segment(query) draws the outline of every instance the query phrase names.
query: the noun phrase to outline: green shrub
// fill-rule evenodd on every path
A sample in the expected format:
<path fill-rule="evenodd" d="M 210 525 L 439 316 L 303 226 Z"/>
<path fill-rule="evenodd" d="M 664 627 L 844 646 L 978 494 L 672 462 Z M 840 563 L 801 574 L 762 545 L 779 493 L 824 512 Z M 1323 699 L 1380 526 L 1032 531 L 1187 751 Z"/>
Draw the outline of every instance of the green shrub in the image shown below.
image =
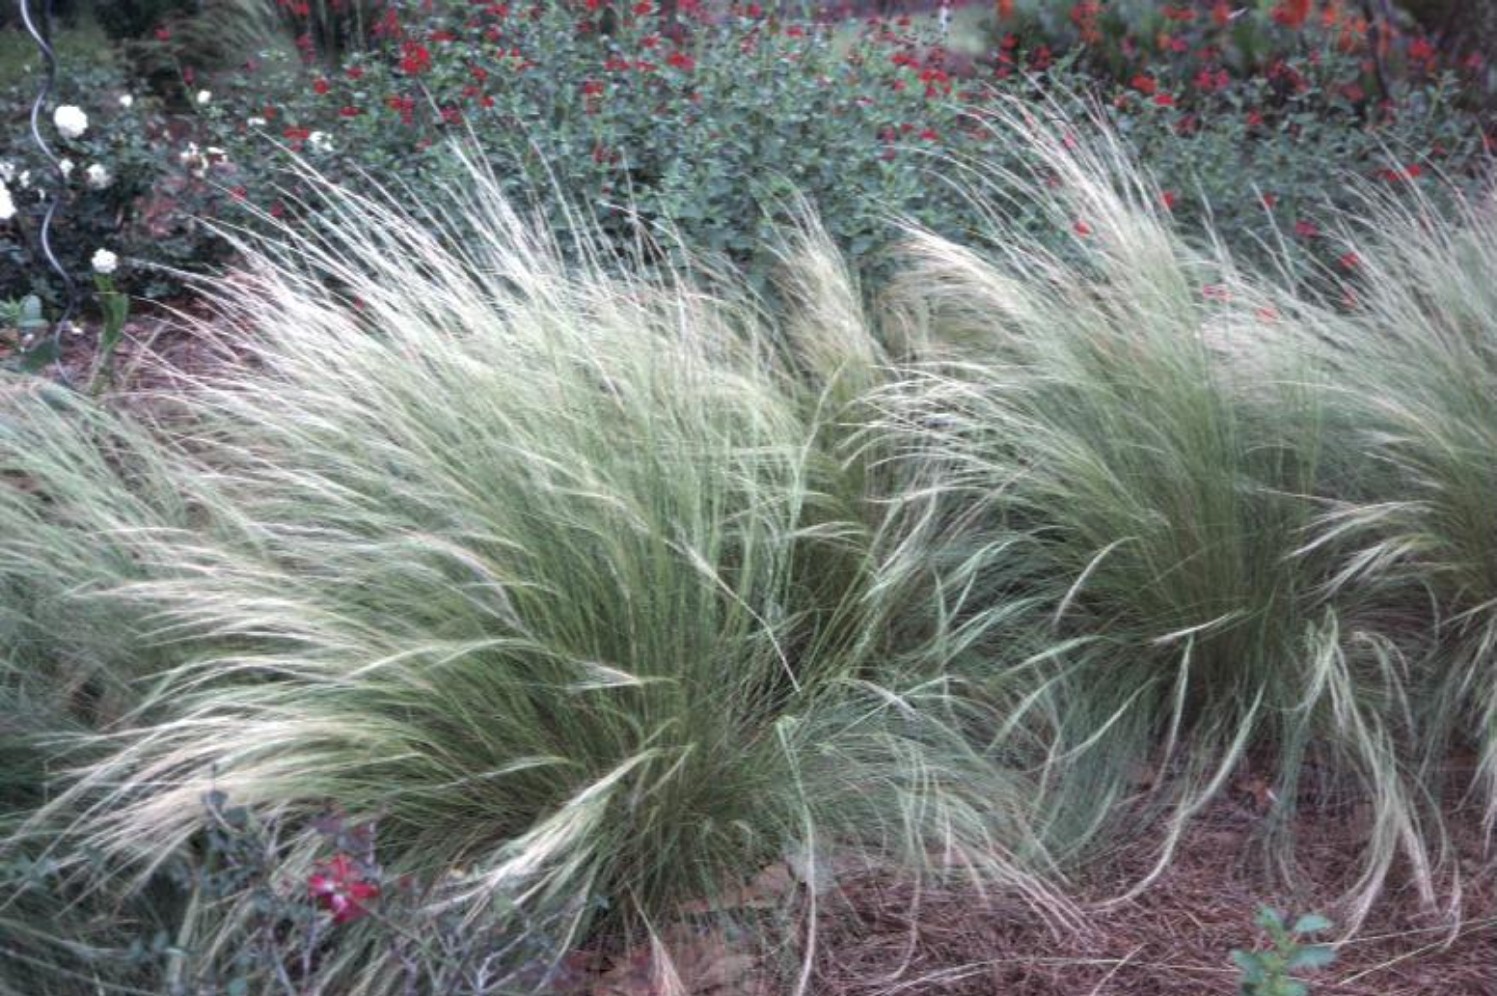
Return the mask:
<path fill-rule="evenodd" d="M 232 196 L 222 185 L 233 177 L 236 167 L 211 148 L 199 147 L 179 121 L 163 113 L 159 100 L 131 89 L 129 78 L 114 67 L 91 69 L 69 67 L 59 75 L 59 90 L 39 123 L 55 153 L 68 163 L 66 180 L 61 179 L 30 138 L 29 124 L 32 84 L 15 86 L 0 96 L 0 129 L 16 138 L 0 157 L 0 180 L 6 184 L 16 215 L 0 224 L 0 298 L 37 294 L 55 318 L 62 298 L 62 286 L 49 267 L 40 245 L 41 224 L 50 205 L 61 197 L 50 232 L 51 247 L 61 263 L 86 287 L 92 255 L 101 248 L 114 252 L 125 261 L 116 279 L 122 289 L 151 299 L 179 293 L 181 284 L 171 270 L 204 270 L 223 260 L 227 246 L 199 217 L 223 213 Z M 52 121 L 57 106 L 77 106 L 87 118 L 87 130 L 75 137 L 63 137 Z"/>
<path fill-rule="evenodd" d="M 952 180 L 973 162 L 1018 167 L 1025 155 L 982 123 L 994 93 L 1064 101 L 1095 98 L 1157 179 L 1181 221 L 1262 259 L 1289 260 L 1300 277 L 1317 280 L 1337 263 L 1321 234 L 1334 207 L 1352 203 L 1345 177 L 1356 174 L 1437 195 L 1433 170 L 1472 184 L 1483 174 L 1483 121 L 1459 110 L 1469 80 L 1423 72 L 1402 77 L 1389 105 L 1378 111 L 1361 82 L 1360 61 L 1331 44 L 1288 46 L 1259 68 L 1208 56 L 1134 57 L 1132 77 L 1098 82 L 1082 51 L 1060 59 L 1016 38 L 996 66 L 942 50 L 927 26 L 876 22 L 855 38 L 791 19 L 695 14 L 678 43 L 647 4 L 607 24 L 581 3 L 545 5 L 532 11 L 494 3 L 457 16 L 408 17 L 383 31 L 384 48 L 350 56 L 339 70 L 304 69 L 292 59 L 240 80 L 219 118 L 217 143 L 231 149 L 249 199 L 263 208 L 294 209 L 273 173 L 275 139 L 311 156 L 330 174 L 353 183 L 410 184 L 411 195 L 452 172 L 444 138 L 473 133 L 511 197 L 541 197 L 550 224 L 560 232 L 592 222 L 570 216 L 566 205 L 583 205 L 626 256 L 639 238 L 670 229 L 696 249 L 723 254 L 762 281 L 772 262 L 761 249 L 793 190 L 813 200 L 838 245 L 867 270 L 898 235 L 890 218 L 904 215 L 959 241 L 974 233 L 974 209 Z M 1070 227 L 1039 232 L 1063 243 Z M 1015 203 L 1037 224 L 1040 212 Z"/>
<path fill-rule="evenodd" d="M 1179 221 L 1200 236 L 1208 231 L 1260 263 L 1290 266 L 1295 276 L 1337 295 L 1341 266 L 1324 232 L 1335 210 L 1356 203 L 1345 179 L 1354 175 L 1424 197 L 1444 198 L 1436 172 L 1474 189 L 1483 181 L 1493 124 L 1472 100 L 1473 70 L 1421 62 L 1394 76 L 1389 103 L 1379 105 L 1356 52 L 1342 53 L 1332 34 L 1300 36 L 1269 25 L 1259 57 L 1237 60 L 1207 19 L 1191 24 L 1186 54 L 1142 45 L 1111 71 L 1098 66 L 1099 52 L 1122 51 L 1123 35 L 1062 55 L 1026 33 L 1005 36 L 993 62 L 941 49 L 928 23 L 875 22 L 857 32 L 773 16 L 715 15 L 688 4 L 684 31 L 669 31 L 657 12 L 604 14 L 580 2 L 525 8 L 502 4 L 362 19 L 373 44 L 333 66 L 272 46 L 247 74 L 216 78 L 209 106 L 190 103 L 200 86 L 182 82 L 203 58 L 190 27 L 208 25 L 211 40 L 230 36 L 222 11 L 180 23 L 169 40 L 138 43 L 164 81 L 163 102 L 180 116 L 117 136 L 119 174 L 137 171 L 150 196 L 82 198 L 59 218 L 99 240 L 105 220 L 120 219 L 126 257 L 201 272 L 220 260 L 216 244 L 190 217 L 195 212 L 230 224 L 255 223 L 235 202 L 291 217 L 318 210 L 284 175 L 284 146 L 311 156 L 326 173 L 359 189 L 405 187 L 410 198 L 460 173 L 447 140 L 474 135 L 510 197 L 537 200 L 556 232 L 601 226 L 616 257 L 629 257 L 643 239 L 719 254 L 763 285 L 775 261 L 763 247 L 796 191 L 814 201 L 831 235 L 866 277 L 889 271 L 881 253 L 899 237 L 891 218 L 904 215 L 961 242 L 977 229 L 959 177 L 976 163 L 1021 167 L 1025 154 L 982 123 L 996 95 L 1097 104 L 1154 175 Z M 50 280 L 14 226 L 0 229 L 17 263 L 11 297 Z M 64 97 L 96 113 L 99 82 L 63 67 Z M 179 167 L 191 144 L 228 153 L 201 177 Z M 1070 227 L 1050 228 L 1033 205 L 1014 203 L 1033 231 L 1063 246 Z M 9 129 L 23 136 L 29 86 L 8 97 Z M 168 272 L 154 271 L 155 292 L 172 290 Z"/>

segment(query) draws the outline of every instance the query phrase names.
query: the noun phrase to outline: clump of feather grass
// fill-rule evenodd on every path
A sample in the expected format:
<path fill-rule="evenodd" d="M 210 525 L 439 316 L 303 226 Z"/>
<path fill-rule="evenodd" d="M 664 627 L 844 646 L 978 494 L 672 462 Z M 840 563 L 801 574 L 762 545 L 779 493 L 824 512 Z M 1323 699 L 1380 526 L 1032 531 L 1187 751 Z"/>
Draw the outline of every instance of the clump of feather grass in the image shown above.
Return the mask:
<path fill-rule="evenodd" d="M 114 889 L 81 883 L 65 873 L 46 834 L 31 832 L 28 823 L 50 800 L 64 771 L 107 752 L 98 742 L 148 700 L 152 675 L 175 662 L 169 648 L 155 647 L 137 631 L 133 610 L 111 598 L 111 591 L 150 576 L 135 554 L 135 536 L 142 531 L 185 526 L 191 513 L 174 489 L 165 456 L 145 432 L 70 392 L 38 379 L 0 375 L 0 992 L 22 994 L 93 991 L 120 970 L 119 956 L 134 937 L 171 925 L 170 903 L 134 903 Z"/>
<path fill-rule="evenodd" d="M 1372 499 L 1336 502 L 1324 518 L 1317 542 L 1350 541 L 1350 548 L 1333 582 L 1337 591 L 1368 589 L 1404 611 L 1389 613 L 1380 629 L 1407 659 L 1412 717 L 1425 748 L 1420 758 L 1422 779 L 1436 795 L 1448 781 L 1443 775 L 1452 749 L 1472 750 L 1478 759 L 1473 783 L 1489 838 L 1497 824 L 1497 503 L 1497 283 L 1497 201 L 1464 200 L 1454 219 L 1440 215 L 1424 199 L 1398 200 L 1370 193 L 1344 233 L 1348 260 L 1355 260 L 1354 305 L 1346 316 L 1326 324 L 1319 335 L 1336 378 L 1330 398 L 1345 423 L 1356 426 L 1355 444 L 1375 465 Z"/>
<path fill-rule="evenodd" d="M 1267 776 L 1274 802 L 1265 824 L 1275 854 L 1292 874 L 1291 823 L 1300 798 L 1371 797 L 1375 808 L 1363 873 L 1348 892 L 1345 922 L 1359 922 L 1400 860 L 1431 902 L 1442 837 L 1439 817 L 1424 804 L 1401 707 L 1410 691 L 1395 647 L 1341 623 L 1363 617 L 1362 591 L 1327 589 L 1342 550 L 1308 544 L 1326 496 L 1362 486 L 1338 450 L 1350 440 L 1327 411 L 1328 372 L 1306 332 L 1324 322 L 1316 305 L 1237 269 L 1224 247 L 1189 245 L 1169 222 L 1158 191 L 1111 135 L 1081 137 L 1083 125 L 1016 105 L 990 123 L 1034 151 L 1033 173 L 991 176 L 984 238 L 971 247 L 916 231 L 901 287 L 904 319 L 947 353 L 881 390 L 882 419 L 868 432 L 912 467 L 904 477 L 926 482 L 905 497 L 939 525 L 926 552 L 960 656 L 955 672 L 986 685 L 1006 720 L 991 738 L 996 756 L 1030 757 L 1042 789 L 1036 805 L 1056 852 L 1081 856 L 1116 842 L 1134 818 L 1167 821 L 1156 874 L 1164 868 L 1187 821 L 1249 769 Z M 1069 241 L 1035 234 L 1029 218 L 1036 212 Z"/>
<path fill-rule="evenodd" d="M 214 286 L 219 325 L 245 338 L 250 359 L 166 400 L 176 486 L 222 528 L 143 531 L 134 552 L 155 573 L 114 592 L 182 662 L 166 671 L 149 705 L 169 713 L 111 734 L 109 756 L 90 765 L 55 806 L 89 848 L 146 863 L 190 842 L 211 788 L 292 828 L 293 876 L 315 849 L 314 816 L 332 801 L 352 820 L 377 820 L 379 856 L 389 873 L 441 880 L 475 921 L 510 905 L 572 916 L 571 934 L 665 922 L 682 903 L 720 892 L 786 855 L 848 851 L 915 870 L 957 867 L 983 885 L 1018 889 L 1054 917 L 1071 908 L 1043 879 L 1044 851 L 1027 827 L 1027 778 L 971 748 L 969 706 L 948 684 L 887 666 L 889 620 L 905 611 L 886 560 L 909 550 L 877 539 L 884 526 L 835 452 L 836 424 L 877 364 L 840 269 L 813 231 L 794 249 L 819 314 L 777 332 L 747 298 L 707 295 L 682 282 L 610 273 L 585 239 L 561 251 L 506 204 L 495 179 L 474 164 L 469 187 L 419 213 L 317 184 L 326 206 L 317 230 L 247 247 L 250 277 Z M 377 946 L 347 957 L 346 991 L 376 992 L 397 980 Z M 485 233 L 458 245 L 443 232 Z"/>

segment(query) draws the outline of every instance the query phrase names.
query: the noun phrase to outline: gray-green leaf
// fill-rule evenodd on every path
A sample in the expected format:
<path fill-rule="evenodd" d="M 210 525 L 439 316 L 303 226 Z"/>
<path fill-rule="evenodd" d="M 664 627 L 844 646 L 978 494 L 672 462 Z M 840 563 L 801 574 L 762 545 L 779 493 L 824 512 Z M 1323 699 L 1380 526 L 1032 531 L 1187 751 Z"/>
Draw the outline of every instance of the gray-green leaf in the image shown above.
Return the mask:
<path fill-rule="evenodd" d="M 1296 934 L 1314 933 L 1331 929 L 1333 925 L 1330 920 L 1320 914 L 1307 914 L 1296 919 L 1291 931 Z"/>
<path fill-rule="evenodd" d="M 1292 970 L 1297 969 L 1316 969 L 1328 966 L 1335 961 L 1336 955 L 1334 949 L 1327 945 L 1312 945 L 1297 949 L 1287 960 L 1286 967 Z"/>

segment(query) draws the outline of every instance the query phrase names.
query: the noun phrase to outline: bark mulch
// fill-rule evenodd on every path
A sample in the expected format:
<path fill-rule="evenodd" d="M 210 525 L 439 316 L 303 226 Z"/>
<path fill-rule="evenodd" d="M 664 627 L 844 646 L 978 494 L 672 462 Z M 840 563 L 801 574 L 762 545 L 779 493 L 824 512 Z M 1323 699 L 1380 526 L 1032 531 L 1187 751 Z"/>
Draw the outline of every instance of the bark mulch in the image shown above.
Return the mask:
<path fill-rule="evenodd" d="M 1174 857 L 1154 884 L 1135 899 L 1110 903 L 1153 868 L 1161 838 L 1144 841 L 1116 855 L 1071 891 L 1085 911 L 1083 928 L 1059 933 L 1021 903 L 986 900 L 970 891 L 928 891 L 917 897 L 910 885 L 872 878 L 846 886 L 837 909 L 825 919 L 816 991 L 827 996 L 1167 996 L 1236 992 L 1240 974 L 1230 961 L 1230 950 L 1267 943 L 1251 921 L 1262 904 L 1293 913 L 1324 912 L 1339 924 L 1337 898 L 1353 885 L 1366 837 L 1350 813 L 1324 812 L 1298 817 L 1296 887 L 1271 870 L 1260 845 L 1263 814 L 1237 798 L 1215 802 L 1186 832 Z M 1319 996 L 1497 996 L 1497 873 L 1482 866 L 1479 818 L 1468 815 L 1451 821 L 1462 879 L 1458 924 L 1447 909 L 1426 909 L 1395 867 L 1388 886 L 1353 937 L 1344 940 L 1333 931 L 1326 939 L 1339 943 L 1335 965 L 1304 977 Z"/>

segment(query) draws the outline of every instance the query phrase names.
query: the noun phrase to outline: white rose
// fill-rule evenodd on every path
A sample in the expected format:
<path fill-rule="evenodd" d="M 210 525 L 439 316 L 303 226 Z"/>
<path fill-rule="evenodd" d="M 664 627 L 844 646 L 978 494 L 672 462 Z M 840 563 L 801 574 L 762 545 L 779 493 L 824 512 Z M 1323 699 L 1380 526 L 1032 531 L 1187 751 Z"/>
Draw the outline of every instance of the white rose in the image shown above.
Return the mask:
<path fill-rule="evenodd" d="M 7 186 L 2 182 L 0 182 L 0 222 L 8 221 L 14 217 L 16 213 L 15 205 L 11 194 Z"/>
<path fill-rule="evenodd" d="M 61 105 L 55 109 L 53 117 L 55 126 L 64 139 L 76 139 L 86 132 L 88 125 L 87 115 L 79 107 L 72 105 Z"/>
<path fill-rule="evenodd" d="M 119 105 L 125 109 L 130 109 L 134 102 L 134 96 L 128 93 L 124 93 L 118 99 Z"/>
<path fill-rule="evenodd" d="M 97 163 L 89 165 L 85 170 L 85 182 L 90 189 L 103 190 L 110 186 L 112 180 L 112 176 L 104 165 Z"/>
<path fill-rule="evenodd" d="M 200 105 L 206 105 L 211 101 L 212 95 L 210 91 L 206 90 L 199 90 L 196 95 L 196 102 Z"/>
<path fill-rule="evenodd" d="M 246 122 L 247 127 L 252 128 L 261 128 L 266 126 L 267 122 L 265 118 L 261 117 L 249 117 Z"/>
<path fill-rule="evenodd" d="M 103 275 L 108 275 L 114 273 L 118 265 L 118 258 L 116 254 L 106 249 L 101 248 L 94 253 L 91 259 L 91 265 L 94 272 Z"/>
<path fill-rule="evenodd" d="M 331 138 L 326 133 L 319 131 L 314 131 L 308 137 L 308 144 L 311 151 L 318 153 L 327 153 L 331 152 L 333 148 Z"/>
<path fill-rule="evenodd" d="M 23 170 L 20 174 L 18 182 L 19 189 L 27 189 L 30 185 L 31 174 L 29 170 Z"/>
<path fill-rule="evenodd" d="M 75 168 L 74 163 L 68 158 L 63 158 L 58 162 L 58 167 L 64 179 L 68 179 Z"/>

